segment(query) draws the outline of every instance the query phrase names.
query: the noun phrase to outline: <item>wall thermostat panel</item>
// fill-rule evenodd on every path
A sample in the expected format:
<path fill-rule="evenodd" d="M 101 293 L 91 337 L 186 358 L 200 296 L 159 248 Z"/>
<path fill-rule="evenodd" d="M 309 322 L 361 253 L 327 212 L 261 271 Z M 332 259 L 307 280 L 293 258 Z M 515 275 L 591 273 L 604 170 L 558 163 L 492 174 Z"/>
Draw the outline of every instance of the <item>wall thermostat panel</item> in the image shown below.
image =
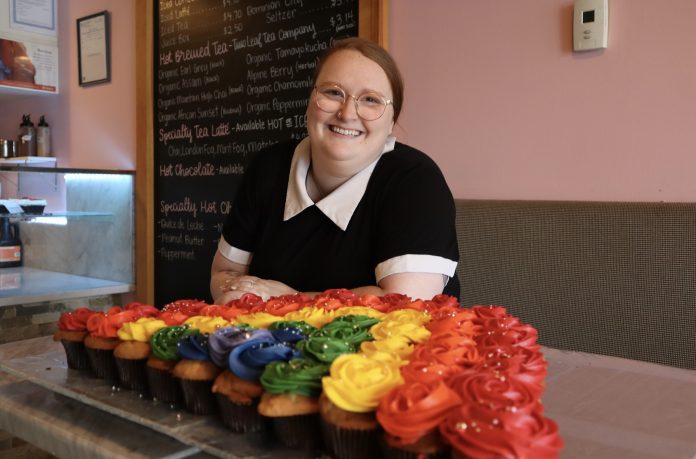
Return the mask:
<path fill-rule="evenodd" d="M 574 5 L 573 35 L 574 51 L 585 51 L 603 48 L 607 48 L 608 28 L 608 0 L 575 0 Z"/>

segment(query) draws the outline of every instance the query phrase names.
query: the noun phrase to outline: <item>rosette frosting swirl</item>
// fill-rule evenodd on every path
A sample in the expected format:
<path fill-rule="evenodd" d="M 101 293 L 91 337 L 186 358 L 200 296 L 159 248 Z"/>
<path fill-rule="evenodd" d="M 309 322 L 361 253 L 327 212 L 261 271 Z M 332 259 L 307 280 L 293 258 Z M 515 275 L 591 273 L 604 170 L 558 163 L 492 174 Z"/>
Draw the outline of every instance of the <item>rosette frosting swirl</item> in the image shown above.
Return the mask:
<path fill-rule="evenodd" d="M 58 329 L 65 331 L 87 331 L 87 321 L 93 314 L 99 314 L 99 312 L 91 310 L 85 307 L 81 307 L 71 311 L 61 314 L 58 321 Z"/>
<path fill-rule="evenodd" d="M 149 317 L 143 317 L 133 322 L 124 323 L 118 331 L 118 338 L 124 341 L 129 341 L 148 342 L 153 334 L 158 330 L 166 326 L 166 323 L 162 320 Z"/>
<path fill-rule="evenodd" d="M 317 328 L 319 328 L 333 320 L 335 313 L 316 307 L 305 307 L 296 311 L 287 314 L 282 318 L 287 321 L 303 321 Z"/>
<path fill-rule="evenodd" d="M 260 378 L 260 382 L 267 392 L 275 394 L 297 394 L 310 397 L 318 396 L 321 392 L 322 388 L 321 378 L 329 373 L 329 366 L 313 359 L 305 358 L 295 358 L 287 362 L 281 361 L 272 362 L 266 366 Z"/>
<path fill-rule="evenodd" d="M 210 357 L 213 363 L 219 367 L 223 368 L 227 367 L 229 354 L 233 348 L 249 339 L 251 335 L 251 331 L 233 326 L 230 326 L 217 329 L 208 339 L 208 348 Z"/>
<path fill-rule="evenodd" d="M 303 335 L 307 336 L 313 332 L 317 330 L 317 328 L 304 321 L 295 321 L 283 320 L 272 323 L 268 328 L 271 331 L 288 328 L 293 328 L 299 330 Z"/>
<path fill-rule="evenodd" d="M 546 459 L 558 458 L 563 442 L 559 435 L 556 423 L 542 415 L 540 409 L 536 409 L 530 414 L 515 413 L 492 410 L 480 404 L 469 404 L 463 403 L 449 412 L 444 422 L 440 424 L 440 432 L 451 446 L 466 457 L 491 457 L 509 459 L 525 458 Z"/>
<path fill-rule="evenodd" d="M 229 322 L 221 317 L 199 316 L 192 316 L 184 322 L 184 325 L 187 325 L 198 330 L 204 334 L 212 334 L 216 330 L 230 325 Z"/>
<path fill-rule="evenodd" d="M 461 403 L 461 398 L 440 379 L 428 384 L 417 382 L 408 383 L 395 387 L 380 399 L 376 417 L 386 432 L 396 437 L 404 444 L 412 444 L 425 435 L 435 430 L 450 409 L 457 406 Z"/>
<path fill-rule="evenodd" d="M 180 358 L 188 360 L 205 361 L 211 360 L 208 348 L 208 336 L 200 334 L 192 334 L 181 338 L 177 343 L 177 352 Z"/>
<path fill-rule="evenodd" d="M 400 361 L 391 361 L 374 360 L 359 354 L 346 354 L 338 357 L 331 366 L 329 375 L 322 379 L 323 390 L 329 400 L 343 410 L 354 412 L 369 412 L 375 410 L 381 397 L 394 387 L 404 382 L 399 370 Z"/>
<path fill-rule="evenodd" d="M 268 330 L 254 330 L 247 340 L 233 348 L 229 355 L 228 362 L 230 371 L 240 378 L 248 380 L 258 380 L 267 364 L 274 361 L 287 361 L 293 358 L 299 357 L 300 353 L 292 347 L 282 343 L 278 342 Z"/>
<path fill-rule="evenodd" d="M 177 342 L 183 337 L 200 332 L 187 326 L 170 326 L 157 330 L 151 337 L 150 341 L 152 353 L 158 358 L 164 360 L 178 360 L 179 358 L 177 351 Z"/>

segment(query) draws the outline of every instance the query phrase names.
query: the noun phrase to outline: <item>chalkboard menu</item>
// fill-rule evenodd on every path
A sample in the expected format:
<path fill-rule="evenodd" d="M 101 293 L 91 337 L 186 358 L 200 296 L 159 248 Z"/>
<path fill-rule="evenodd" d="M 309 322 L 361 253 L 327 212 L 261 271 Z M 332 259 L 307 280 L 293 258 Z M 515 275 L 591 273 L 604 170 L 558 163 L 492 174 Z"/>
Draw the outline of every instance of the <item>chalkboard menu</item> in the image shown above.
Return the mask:
<path fill-rule="evenodd" d="M 229 212 L 238 186 L 249 162 L 258 151 L 280 141 L 303 138 L 306 134 L 306 106 L 313 84 L 312 75 L 320 54 L 336 39 L 358 35 L 358 0 L 160 0 L 155 2 L 155 102 L 155 158 L 155 303 L 160 306 L 177 299 L 194 298 L 210 301 L 209 288 L 210 268 L 225 217 Z"/>

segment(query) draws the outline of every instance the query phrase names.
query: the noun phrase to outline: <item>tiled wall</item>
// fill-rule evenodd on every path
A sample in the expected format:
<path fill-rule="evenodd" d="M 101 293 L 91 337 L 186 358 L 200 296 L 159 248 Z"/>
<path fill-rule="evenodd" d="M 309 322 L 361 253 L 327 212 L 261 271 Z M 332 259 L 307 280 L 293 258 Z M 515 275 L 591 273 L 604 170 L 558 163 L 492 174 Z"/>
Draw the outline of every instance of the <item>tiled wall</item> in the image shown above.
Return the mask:
<path fill-rule="evenodd" d="M 94 310 L 105 310 L 114 305 L 119 305 L 120 295 L 104 295 L 93 297 L 65 300 L 60 300 L 27 304 L 20 304 L 0 307 L 0 344 L 20 340 L 50 335 L 55 331 L 57 321 L 61 313 L 81 307 L 87 307 Z"/>

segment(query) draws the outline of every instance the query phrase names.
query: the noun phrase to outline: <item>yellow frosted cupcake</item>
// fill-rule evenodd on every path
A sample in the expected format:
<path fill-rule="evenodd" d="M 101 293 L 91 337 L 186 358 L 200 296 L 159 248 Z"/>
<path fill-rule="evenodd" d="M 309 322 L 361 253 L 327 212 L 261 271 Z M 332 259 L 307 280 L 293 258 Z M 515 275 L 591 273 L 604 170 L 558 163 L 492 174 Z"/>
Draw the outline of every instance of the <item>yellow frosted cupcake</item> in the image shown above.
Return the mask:
<path fill-rule="evenodd" d="M 358 459 L 375 457 L 379 452 L 378 437 L 378 425 L 375 414 L 380 398 L 394 387 L 404 383 L 399 370 L 404 361 L 397 359 L 373 359 L 361 354 L 346 354 L 339 357 L 332 363 L 329 376 L 324 377 L 322 381 L 323 391 L 319 404 L 323 439 L 332 456 L 338 459 Z"/>

